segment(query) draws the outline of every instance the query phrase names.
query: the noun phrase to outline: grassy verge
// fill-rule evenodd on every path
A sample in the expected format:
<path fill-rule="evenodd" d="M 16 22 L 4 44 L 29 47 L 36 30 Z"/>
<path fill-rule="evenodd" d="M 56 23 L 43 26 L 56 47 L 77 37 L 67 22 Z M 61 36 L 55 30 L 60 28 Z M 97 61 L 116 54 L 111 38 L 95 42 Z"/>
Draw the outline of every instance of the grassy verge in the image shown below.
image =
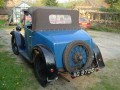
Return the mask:
<path fill-rule="evenodd" d="M 6 22 L 4 21 L 6 20 L 0 20 L 0 26 L 4 26 Z"/>
<path fill-rule="evenodd" d="M 21 63 L 16 63 L 16 59 L 14 58 L 10 58 L 10 56 L 8 52 L 0 52 L 0 90 L 21 90 L 24 86 L 24 88 L 27 87 L 25 88 L 32 86 L 34 84 L 35 80 L 32 78 L 34 78 L 33 76 L 35 75 L 31 75 L 34 73 L 32 72 L 30 72 L 25 69 L 24 65 L 20 64 Z M 34 86 L 36 86 L 35 84 Z M 34 88 L 33 86 L 32 88 Z"/>
<path fill-rule="evenodd" d="M 107 62 L 106 65 L 106 66 L 101 72 L 95 73 L 95 77 L 93 78 L 99 78 L 100 80 L 100 82 L 96 83 L 93 87 L 88 89 L 89 90 L 120 90 L 120 64 L 119 66 L 120 60 L 111 60 Z"/>
<path fill-rule="evenodd" d="M 2 26 L 1 25 L 0 30 L 6 30 L 9 29 L 7 30 L 11 29 L 15 29 L 17 27 L 15 26 Z"/>
<path fill-rule="evenodd" d="M 0 52 L 0 74 L 1 72 L 0 79 L 0 90 L 11 90 L 9 89 L 14 90 L 20 87 L 23 83 L 22 82 L 26 81 L 23 79 L 27 77 L 25 72 L 22 67 L 21 69 L 20 66 L 21 65 L 16 65 L 15 62 L 15 58 L 10 58 L 8 54 L 8 52 Z"/>
<path fill-rule="evenodd" d="M 99 31 L 110 32 L 116 33 L 120 33 L 120 27 L 119 29 L 117 28 L 108 27 L 104 25 L 96 25 L 94 26 L 93 27 L 92 25 L 91 30 Z"/>
<path fill-rule="evenodd" d="M 9 29 L 15 28 L 17 26 L 6 26 L 6 21 L 4 20 L 0 20 L 0 30 Z"/>
<path fill-rule="evenodd" d="M 16 58 L 14 58 L 10 55 L 12 54 L 7 51 L 2 50 L 2 51 L 0 50 L 0 90 L 29 90 L 29 89 L 33 90 L 37 88 L 38 88 L 39 85 L 34 76 L 34 74 L 32 70 L 31 70 L 29 66 L 25 65 L 27 64 L 23 62 L 24 63 L 17 62 Z M 5 46 L 3 42 L 3 41 L 0 40 L 0 49 L 1 49 L 5 48 Z"/>

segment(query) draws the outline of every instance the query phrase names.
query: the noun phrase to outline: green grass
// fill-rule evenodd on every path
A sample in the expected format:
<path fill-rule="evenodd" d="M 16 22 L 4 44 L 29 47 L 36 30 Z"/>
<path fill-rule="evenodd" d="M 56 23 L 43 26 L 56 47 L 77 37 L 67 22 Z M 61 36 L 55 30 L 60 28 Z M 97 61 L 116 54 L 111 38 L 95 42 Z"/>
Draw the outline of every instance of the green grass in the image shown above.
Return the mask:
<path fill-rule="evenodd" d="M 4 46 L 5 41 L 1 39 L 3 38 L 0 37 L 0 48 L 3 48 Z"/>
<path fill-rule="evenodd" d="M 101 72 L 95 73 L 95 77 L 93 78 L 97 78 L 96 77 L 100 79 L 100 82 L 97 83 L 92 87 L 87 90 L 120 90 L 120 67 L 119 63 L 120 65 L 120 60 L 111 60 L 107 62 L 106 65 L 106 66 Z"/>
<path fill-rule="evenodd" d="M 5 45 L 0 45 L 0 48 L 3 48 L 4 46 Z"/>
<path fill-rule="evenodd" d="M 110 32 L 116 33 L 120 33 L 120 28 L 114 28 L 102 25 L 95 25 L 97 26 L 93 26 L 92 25 L 91 30 L 99 31 Z"/>
<path fill-rule="evenodd" d="M 7 42 L 3 40 L 1 36 L 0 37 L 0 49 L 4 47 L 5 45 L 6 43 L 7 45 Z"/>
<path fill-rule="evenodd" d="M 4 26 L 6 22 L 4 21 L 6 20 L 0 20 L 0 26 Z"/>
<path fill-rule="evenodd" d="M 25 86 L 26 87 L 30 85 L 32 85 L 33 81 L 34 80 L 30 79 L 30 75 L 31 77 L 31 79 L 33 75 L 31 76 L 32 73 L 31 73 L 26 70 L 25 69 L 24 65 L 19 64 L 21 63 L 16 63 L 16 59 L 15 58 L 11 58 L 8 52 L 0 52 L 0 90 L 16 90 L 20 89 Z"/>
<path fill-rule="evenodd" d="M 4 50 L 3 48 L 6 48 L 5 43 L 5 42 L 2 38 L 0 41 L 0 90 L 29 90 L 29 89 L 33 90 L 39 87 L 39 85 L 36 79 L 35 80 L 33 69 L 31 69 L 27 63 L 23 61 L 18 61 L 13 54 L 9 52 Z"/>
<path fill-rule="evenodd" d="M 7 23 L 6 22 L 5 20 L 0 20 L 0 30 L 9 29 L 17 27 L 15 26 L 8 26 L 4 25 Z"/>
<path fill-rule="evenodd" d="M 15 26 L 2 26 L 1 25 L 0 30 L 6 30 L 15 29 L 17 27 Z"/>

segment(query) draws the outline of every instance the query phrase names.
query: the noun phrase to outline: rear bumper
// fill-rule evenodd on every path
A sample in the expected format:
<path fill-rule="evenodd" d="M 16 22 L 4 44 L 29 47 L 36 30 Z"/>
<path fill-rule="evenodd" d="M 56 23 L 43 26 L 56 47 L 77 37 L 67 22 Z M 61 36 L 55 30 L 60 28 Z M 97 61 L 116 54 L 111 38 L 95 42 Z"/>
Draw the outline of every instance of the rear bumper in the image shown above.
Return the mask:
<path fill-rule="evenodd" d="M 92 73 L 97 70 L 95 69 L 97 68 L 90 67 L 86 69 L 85 69 L 72 72 L 71 73 L 71 78 L 80 77 L 78 76 L 87 75 Z"/>
<path fill-rule="evenodd" d="M 59 78 L 57 77 L 53 78 L 55 79 L 51 79 L 47 78 L 47 82 L 51 82 L 57 80 Z"/>

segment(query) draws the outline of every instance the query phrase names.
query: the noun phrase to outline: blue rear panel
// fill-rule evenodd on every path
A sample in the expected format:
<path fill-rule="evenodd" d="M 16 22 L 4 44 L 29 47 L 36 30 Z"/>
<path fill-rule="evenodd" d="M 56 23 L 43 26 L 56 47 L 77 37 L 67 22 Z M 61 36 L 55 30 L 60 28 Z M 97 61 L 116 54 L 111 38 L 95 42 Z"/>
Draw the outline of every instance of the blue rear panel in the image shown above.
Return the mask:
<path fill-rule="evenodd" d="M 57 68 L 63 68 L 63 64 L 62 61 L 63 61 L 62 59 L 64 51 L 66 47 L 69 43 L 73 41 L 80 40 L 85 41 L 91 48 L 91 37 L 83 30 L 61 30 L 59 31 L 38 31 L 33 33 L 32 44 L 32 46 L 35 46 L 37 44 L 42 44 L 48 47 L 54 54 Z"/>

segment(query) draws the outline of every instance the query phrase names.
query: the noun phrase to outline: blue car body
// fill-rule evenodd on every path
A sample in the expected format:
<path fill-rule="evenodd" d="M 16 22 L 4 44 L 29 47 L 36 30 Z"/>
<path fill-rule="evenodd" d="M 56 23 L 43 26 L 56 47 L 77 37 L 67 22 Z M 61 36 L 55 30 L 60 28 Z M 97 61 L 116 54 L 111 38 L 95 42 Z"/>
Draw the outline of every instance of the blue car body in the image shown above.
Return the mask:
<path fill-rule="evenodd" d="M 14 29 L 11 33 L 12 37 L 11 41 L 12 43 L 13 52 L 18 55 L 19 54 L 23 55 L 29 62 L 34 63 L 35 63 L 34 56 L 34 51 L 37 50 L 37 54 L 36 55 L 38 54 L 38 51 L 43 55 L 47 70 L 46 72 L 47 74 L 47 81 L 49 81 L 54 80 L 57 76 L 61 69 L 65 72 L 68 70 L 72 77 L 74 73 L 73 73 L 74 71 L 78 73 L 77 71 L 80 71 L 79 74 L 82 75 L 81 69 L 82 70 L 87 70 L 84 73 L 85 75 L 89 70 L 90 72 L 89 68 L 102 68 L 105 66 L 103 61 L 101 53 L 98 47 L 94 42 L 89 34 L 85 31 L 80 28 L 76 27 L 73 28 L 73 26 L 79 26 L 79 23 L 76 22 L 77 18 L 78 18 L 76 13 L 73 22 L 74 23 L 76 24 L 66 25 L 60 25 L 64 27 L 62 30 L 59 23 L 58 30 L 55 24 L 54 26 L 46 22 L 48 25 L 49 28 L 46 29 L 45 25 L 41 26 L 38 24 L 37 29 L 36 26 L 33 22 L 33 24 L 33 29 L 29 28 L 30 26 L 31 28 L 31 24 L 25 25 L 24 26 L 24 36 L 20 33 L 20 29 L 17 27 L 15 31 Z M 88 58 L 91 58 L 89 65 L 88 65 L 84 68 L 77 70 L 69 71 L 69 67 L 67 65 L 66 68 L 68 69 L 65 69 L 65 66 L 67 62 L 67 61 L 63 59 L 67 57 L 68 58 L 70 58 L 70 61 L 68 60 L 70 64 L 70 66 L 75 66 L 75 67 L 81 64 L 85 65 L 88 61 L 87 60 Z M 40 13 L 39 15 L 36 14 L 31 18 L 40 17 Z M 39 9 L 33 9 L 35 13 L 36 12 L 38 13 Z M 56 12 L 53 8 L 52 11 L 50 13 L 46 12 L 48 14 Z M 32 21 L 36 23 L 40 21 L 36 19 Z M 68 10 L 68 14 L 74 14 L 69 10 Z M 75 46 L 71 46 L 70 44 L 74 43 L 75 41 Z M 81 44 L 78 42 L 81 42 L 85 44 Z M 42 9 L 45 10 L 42 7 L 41 11 L 42 13 Z M 41 23 L 45 24 L 42 21 L 41 21 Z M 71 54 L 73 49 L 73 54 Z M 79 12 L 74 11 L 77 13 Z M 53 29 L 49 29 L 50 28 L 52 28 Z M 66 56 L 67 54 L 68 56 L 68 57 Z M 54 73 L 51 72 L 55 71 L 54 72 Z M 76 49 L 79 48 L 81 49 Z M 68 54 L 65 53 L 67 52 Z M 71 49 L 71 53 L 70 51 Z M 90 53 L 90 57 L 89 56 Z M 82 59 L 82 63 L 81 61 Z"/>
<path fill-rule="evenodd" d="M 25 39 L 27 44 L 31 45 L 30 46 L 30 49 L 37 45 L 37 44 L 41 44 L 44 45 L 50 49 L 53 53 L 55 57 L 56 65 L 59 70 L 59 68 L 63 68 L 62 58 L 63 54 L 63 53 L 67 45 L 72 42 L 76 40 L 77 42 L 77 40 L 81 40 L 87 43 L 90 47 L 93 52 L 92 48 L 93 44 L 94 44 L 91 37 L 83 30 L 82 29 L 80 30 L 67 30 L 63 31 L 65 30 L 57 31 L 59 30 L 51 31 L 39 31 L 31 33 L 32 34 L 32 38 L 31 36 L 30 40 L 27 41 L 27 39 Z M 28 51 L 27 49 L 28 52 L 26 53 L 30 53 L 29 46 L 27 47 Z M 30 32 L 32 32 L 28 30 L 27 35 L 29 31 Z"/>

